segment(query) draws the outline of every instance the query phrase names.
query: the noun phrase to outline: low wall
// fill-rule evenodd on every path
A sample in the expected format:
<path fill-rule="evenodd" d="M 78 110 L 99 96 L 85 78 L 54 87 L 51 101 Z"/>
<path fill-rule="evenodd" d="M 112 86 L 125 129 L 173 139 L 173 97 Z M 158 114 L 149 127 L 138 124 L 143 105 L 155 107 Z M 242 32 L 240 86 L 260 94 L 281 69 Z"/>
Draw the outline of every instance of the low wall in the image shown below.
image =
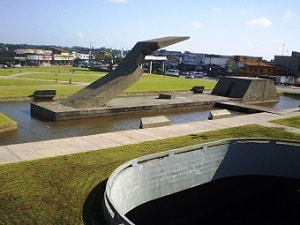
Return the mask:
<path fill-rule="evenodd" d="M 300 142 L 295 141 L 266 139 L 236 139 L 232 140 L 226 140 L 200 145 L 177 149 L 137 158 L 122 165 L 114 171 L 108 180 L 104 198 L 104 212 L 109 223 L 112 224 L 134 224 L 124 216 L 127 212 L 144 203 L 155 199 L 215 180 L 226 177 L 230 177 L 242 175 L 257 175 L 276 176 L 294 178 L 300 178 Z"/>

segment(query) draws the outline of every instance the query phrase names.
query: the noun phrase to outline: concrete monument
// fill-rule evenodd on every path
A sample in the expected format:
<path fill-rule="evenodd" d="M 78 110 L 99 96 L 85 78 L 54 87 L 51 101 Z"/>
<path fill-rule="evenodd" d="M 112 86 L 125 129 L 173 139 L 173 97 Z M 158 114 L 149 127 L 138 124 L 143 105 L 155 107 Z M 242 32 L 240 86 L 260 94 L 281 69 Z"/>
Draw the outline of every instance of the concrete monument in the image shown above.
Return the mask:
<path fill-rule="evenodd" d="M 153 51 L 173 44 L 188 39 L 188 37 L 163 37 L 165 38 L 160 38 L 146 41 L 138 42 L 129 53 L 121 62 L 117 68 L 109 73 L 105 76 L 97 80 L 78 92 L 71 96 L 69 98 L 62 102 L 62 104 L 75 108 L 83 108 L 100 107 L 104 105 L 109 101 L 115 97 L 120 94 L 130 86 L 136 82 L 142 76 L 143 72 L 142 68 L 140 66 L 143 62 L 146 55 L 150 55 Z"/>
<path fill-rule="evenodd" d="M 242 102 L 247 103 L 262 102 L 279 101 L 279 96 L 277 93 L 275 85 L 273 80 L 267 79 L 258 78 L 242 77 L 221 77 L 218 81 L 215 87 L 212 92 L 212 95 L 216 95 L 223 96 L 231 98 L 240 98 Z"/>
<path fill-rule="evenodd" d="M 122 61 L 116 69 L 79 91 L 62 102 L 47 102 L 31 103 L 31 115 L 35 117 L 54 121 L 98 117 L 106 115 L 110 115 L 135 111 L 142 110 L 149 107 L 138 106 L 130 107 L 128 105 L 117 108 L 111 107 L 105 107 L 107 103 L 112 100 L 137 81 L 143 75 L 143 71 L 140 66 L 144 61 L 145 56 L 160 48 L 166 47 L 175 43 L 183 41 L 190 37 L 164 37 L 161 38 L 138 42 Z M 155 104 L 155 107 L 162 107 L 159 105 Z"/>

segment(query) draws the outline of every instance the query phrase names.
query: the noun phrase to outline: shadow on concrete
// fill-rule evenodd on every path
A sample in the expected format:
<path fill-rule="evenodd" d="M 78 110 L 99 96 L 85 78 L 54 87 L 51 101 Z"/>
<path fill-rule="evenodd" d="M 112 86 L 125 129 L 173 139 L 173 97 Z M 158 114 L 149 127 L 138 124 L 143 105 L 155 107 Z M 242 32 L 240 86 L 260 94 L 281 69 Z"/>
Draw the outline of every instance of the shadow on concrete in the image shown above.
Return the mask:
<path fill-rule="evenodd" d="M 139 206 L 131 211 L 126 215 L 133 223 L 141 225 L 163 225 L 167 224 L 180 225 L 189 225 L 193 224 L 204 225 L 268 225 L 294 225 L 299 224 L 300 218 L 300 206 L 299 179 L 267 176 L 250 176 L 229 177 L 221 179 L 180 192 L 151 201 Z"/>
<path fill-rule="evenodd" d="M 107 179 L 106 179 L 94 187 L 87 197 L 85 202 L 83 206 L 82 217 L 83 223 L 86 225 L 106 225 L 107 223 L 104 216 L 102 206 L 103 208 L 104 195 Z"/>

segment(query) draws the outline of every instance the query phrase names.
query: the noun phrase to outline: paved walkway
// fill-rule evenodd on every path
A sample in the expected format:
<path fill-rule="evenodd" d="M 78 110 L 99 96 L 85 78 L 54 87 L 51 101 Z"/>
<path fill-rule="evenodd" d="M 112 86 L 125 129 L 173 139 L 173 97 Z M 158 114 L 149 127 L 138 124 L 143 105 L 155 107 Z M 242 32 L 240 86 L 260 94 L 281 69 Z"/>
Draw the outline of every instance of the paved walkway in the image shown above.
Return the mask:
<path fill-rule="evenodd" d="M 300 133 L 300 129 L 293 128 L 272 123 L 268 121 L 300 115 L 300 111 L 299 110 L 295 112 L 292 111 L 283 115 L 268 113 L 262 113 L 243 115 L 220 119 L 195 122 L 186 123 L 154 128 L 140 129 L 106 133 L 93 135 L 67 138 L 18 144 L 4 146 L 0 146 L 0 164 L 5 164 L 24 161 L 71 154 L 96 150 L 126 145 L 135 144 L 143 142 L 176 137 L 221 129 L 234 127 L 251 124 L 257 124 L 265 126 L 281 127 L 291 132 L 295 132 Z"/>

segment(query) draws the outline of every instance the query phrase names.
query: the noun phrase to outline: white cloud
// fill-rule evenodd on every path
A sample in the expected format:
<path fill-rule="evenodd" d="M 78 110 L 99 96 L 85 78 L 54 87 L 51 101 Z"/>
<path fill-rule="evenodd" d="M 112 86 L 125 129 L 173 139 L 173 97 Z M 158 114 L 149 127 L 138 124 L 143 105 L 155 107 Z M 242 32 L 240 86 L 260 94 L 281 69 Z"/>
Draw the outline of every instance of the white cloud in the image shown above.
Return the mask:
<path fill-rule="evenodd" d="M 271 20 L 270 20 L 266 18 L 260 17 L 262 18 L 251 19 L 253 20 L 249 20 L 245 23 L 248 25 L 254 26 L 267 27 L 271 26 L 272 24 Z"/>
<path fill-rule="evenodd" d="M 290 10 L 286 10 L 284 13 L 283 17 L 287 19 L 293 18 L 297 16 L 296 13 L 289 9 Z"/>
<path fill-rule="evenodd" d="M 248 11 L 246 9 L 242 8 L 238 10 L 237 13 L 239 15 L 243 16 L 247 15 Z"/>
<path fill-rule="evenodd" d="M 117 3 L 126 3 L 130 1 L 128 0 L 107 0 L 108 2 Z"/>
<path fill-rule="evenodd" d="M 198 21 L 194 21 L 192 24 L 194 28 L 198 29 L 201 28 L 201 23 Z"/>
<path fill-rule="evenodd" d="M 76 35 L 78 39 L 79 38 L 81 40 L 85 39 L 84 38 L 84 36 L 82 32 L 78 32 Z"/>
<path fill-rule="evenodd" d="M 215 13 L 220 13 L 222 10 L 219 8 L 216 7 L 211 10 Z"/>

